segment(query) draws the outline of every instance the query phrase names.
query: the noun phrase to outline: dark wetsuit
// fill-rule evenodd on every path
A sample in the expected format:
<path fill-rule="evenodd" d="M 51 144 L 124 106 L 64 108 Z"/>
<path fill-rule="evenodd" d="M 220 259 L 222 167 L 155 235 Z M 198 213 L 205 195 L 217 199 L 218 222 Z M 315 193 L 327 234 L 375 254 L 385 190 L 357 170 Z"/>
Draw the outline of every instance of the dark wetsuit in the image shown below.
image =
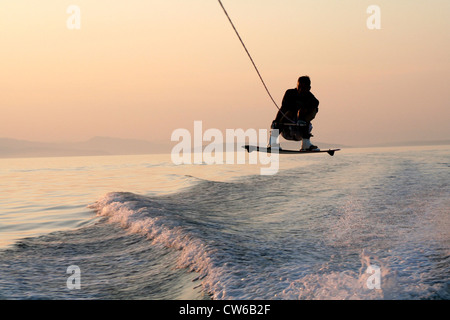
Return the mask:
<path fill-rule="evenodd" d="M 282 105 L 279 112 L 278 112 L 274 122 L 278 123 L 278 124 L 295 122 L 299 120 L 306 122 L 306 124 L 299 132 L 295 134 L 291 131 L 296 128 L 291 126 L 288 128 L 287 126 L 279 125 L 280 132 L 287 140 L 301 140 L 301 137 L 306 138 L 310 138 L 310 123 L 315 117 L 318 111 L 319 102 L 311 92 L 305 92 L 299 93 L 297 89 L 288 89 L 283 98 Z"/>

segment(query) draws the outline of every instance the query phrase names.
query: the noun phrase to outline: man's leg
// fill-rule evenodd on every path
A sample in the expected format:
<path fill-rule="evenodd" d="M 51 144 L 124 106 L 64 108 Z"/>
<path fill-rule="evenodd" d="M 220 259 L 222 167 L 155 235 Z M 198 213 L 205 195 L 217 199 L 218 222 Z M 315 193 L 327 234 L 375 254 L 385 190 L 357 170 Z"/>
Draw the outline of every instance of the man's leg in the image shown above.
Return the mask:
<path fill-rule="evenodd" d="M 319 148 L 311 143 L 310 139 L 312 136 L 311 132 L 312 130 L 312 126 L 310 122 L 308 122 L 301 128 L 303 128 L 302 139 L 302 145 L 301 150 L 312 150 L 319 149 Z"/>
<path fill-rule="evenodd" d="M 279 137 L 279 129 L 277 128 L 272 128 L 270 131 L 269 143 L 268 144 L 267 148 L 280 148 Z"/>

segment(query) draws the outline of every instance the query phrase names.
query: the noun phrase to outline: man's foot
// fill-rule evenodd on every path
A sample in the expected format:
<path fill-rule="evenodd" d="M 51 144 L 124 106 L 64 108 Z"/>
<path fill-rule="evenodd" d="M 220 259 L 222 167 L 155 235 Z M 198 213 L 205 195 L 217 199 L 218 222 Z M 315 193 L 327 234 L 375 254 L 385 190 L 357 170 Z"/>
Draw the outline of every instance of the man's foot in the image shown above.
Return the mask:
<path fill-rule="evenodd" d="M 300 150 L 303 151 L 309 151 L 318 150 L 319 148 L 311 143 L 310 140 L 311 139 L 307 139 L 303 138 L 302 141 L 302 146 Z"/>
<path fill-rule="evenodd" d="M 272 148 L 275 149 L 282 150 L 281 146 L 279 145 L 277 145 Z M 270 150 L 272 149 L 271 145 L 267 145 L 267 150 L 271 151 Z"/>
<path fill-rule="evenodd" d="M 311 151 L 320 150 L 317 146 L 313 145 L 310 145 L 312 146 L 308 146 L 310 147 L 305 149 L 303 147 L 299 150 L 301 151 Z"/>

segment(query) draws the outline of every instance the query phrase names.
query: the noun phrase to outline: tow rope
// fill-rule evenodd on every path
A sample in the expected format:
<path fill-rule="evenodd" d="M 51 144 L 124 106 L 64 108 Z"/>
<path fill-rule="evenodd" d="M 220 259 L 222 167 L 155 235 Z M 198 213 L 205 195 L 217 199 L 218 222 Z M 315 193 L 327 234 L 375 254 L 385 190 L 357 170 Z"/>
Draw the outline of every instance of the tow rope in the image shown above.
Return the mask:
<path fill-rule="evenodd" d="M 260 73 L 256 65 L 247 48 L 244 43 L 235 26 L 226 10 L 221 1 L 222 0 L 218 0 L 218 1 L 224 12 L 235 32 L 242 45 L 245 50 L 257 73 L 267 93 L 272 101 L 276 107 L 286 119 L 293 123 L 297 122 L 290 119 L 282 112 L 280 108 L 275 101 L 272 96 Z"/>

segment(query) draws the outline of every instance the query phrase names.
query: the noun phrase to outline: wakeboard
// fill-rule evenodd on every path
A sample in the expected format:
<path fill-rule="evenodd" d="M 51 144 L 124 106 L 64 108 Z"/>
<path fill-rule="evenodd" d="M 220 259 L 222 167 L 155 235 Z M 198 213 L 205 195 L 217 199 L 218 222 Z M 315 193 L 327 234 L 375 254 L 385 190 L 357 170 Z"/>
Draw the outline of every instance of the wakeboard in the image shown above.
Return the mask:
<path fill-rule="evenodd" d="M 278 149 L 274 149 L 277 150 L 279 154 L 301 154 L 322 153 L 327 153 L 331 156 L 334 156 L 335 152 L 341 150 L 339 149 L 329 149 L 323 150 L 319 149 L 315 150 L 294 150 Z M 267 153 L 271 153 L 272 149 L 271 148 L 255 146 L 251 145 L 245 145 L 244 147 L 249 153 L 253 151 L 263 152 Z"/>

